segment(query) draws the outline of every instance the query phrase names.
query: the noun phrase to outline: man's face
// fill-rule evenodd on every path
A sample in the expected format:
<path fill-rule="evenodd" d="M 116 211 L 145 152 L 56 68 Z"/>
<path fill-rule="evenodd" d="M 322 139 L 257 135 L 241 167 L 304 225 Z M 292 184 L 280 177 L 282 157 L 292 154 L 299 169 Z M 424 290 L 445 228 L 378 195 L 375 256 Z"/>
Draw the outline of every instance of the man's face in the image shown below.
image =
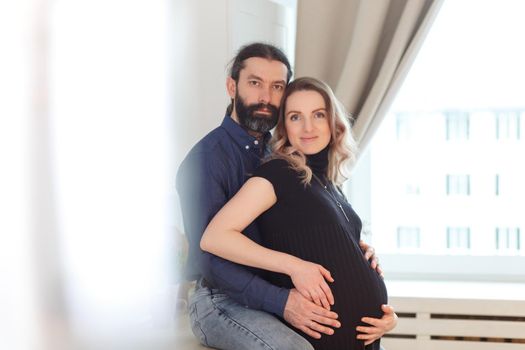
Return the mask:
<path fill-rule="evenodd" d="M 228 91 L 230 95 L 234 100 L 234 110 L 232 116 L 240 125 L 249 130 L 259 133 L 263 133 L 269 131 L 276 125 L 278 118 L 278 111 L 282 96 L 286 85 L 287 69 L 283 62 L 256 57 L 252 57 L 244 61 L 245 66 L 240 72 L 238 83 L 229 78 L 228 83 Z"/>

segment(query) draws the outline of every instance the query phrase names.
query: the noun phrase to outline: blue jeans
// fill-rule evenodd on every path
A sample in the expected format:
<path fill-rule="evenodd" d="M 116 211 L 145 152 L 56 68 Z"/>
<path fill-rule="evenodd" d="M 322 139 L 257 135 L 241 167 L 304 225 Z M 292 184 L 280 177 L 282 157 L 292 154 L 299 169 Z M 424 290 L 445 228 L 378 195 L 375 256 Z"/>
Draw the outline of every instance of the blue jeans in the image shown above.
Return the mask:
<path fill-rule="evenodd" d="M 271 350 L 313 350 L 312 345 L 273 315 L 262 311 L 250 309 L 239 304 L 225 294 L 220 293 L 218 289 L 211 289 L 200 286 L 198 282 L 195 292 L 190 299 L 189 310 L 192 331 L 202 344 L 209 347 L 226 350 L 254 350 L 258 349 Z"/>

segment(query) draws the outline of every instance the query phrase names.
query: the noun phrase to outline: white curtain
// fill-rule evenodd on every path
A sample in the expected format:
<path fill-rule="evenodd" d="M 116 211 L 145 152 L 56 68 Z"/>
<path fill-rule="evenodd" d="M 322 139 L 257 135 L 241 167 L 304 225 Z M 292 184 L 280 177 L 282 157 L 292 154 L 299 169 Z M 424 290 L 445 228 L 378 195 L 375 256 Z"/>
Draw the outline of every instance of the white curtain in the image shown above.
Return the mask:
<path fill-rule="evenodd" d="M 381 122 L 430 28 L 438 12 L 443 0 L 332 0 L 326 1 L 300 0 L 298 6 L 298 25 L 296 51 L 296 76 L 313 76 L 326 81 L 356 120 L 353 129 L 361 150 L 365 149 L 375 131 Z"/>
<path fill-rule="evenodd" d="M 0 208 L 0 348 L 11 349 L 137 348 L 141 340 L 153 348 L 161 346 L 151 331 L 172 334 L 166 327 L 173 317 L 175 300 L 172 271 L 174 251 L 170 212 L 174 174 L 172 158 L 174 139 L 173 118 L 171 51 L 171 0 L 150 0 L 19 0 L 0 2 L 0 153 L 1 157 Z"/>

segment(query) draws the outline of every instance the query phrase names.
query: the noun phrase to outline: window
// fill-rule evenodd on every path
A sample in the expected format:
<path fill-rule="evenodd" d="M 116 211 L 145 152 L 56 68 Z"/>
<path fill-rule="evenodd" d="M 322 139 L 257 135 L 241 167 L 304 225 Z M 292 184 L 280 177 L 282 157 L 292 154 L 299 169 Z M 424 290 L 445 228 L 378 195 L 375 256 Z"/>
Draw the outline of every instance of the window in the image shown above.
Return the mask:
<path fill-rule="evenodd" d="M 520 228 L 507 228 L 509 227 L 504 228 L 498 227 L 495 232 L 496 238 L 496 249 L 499 251 L 518 251 L 521 249 L 520 242 Z"/>
<path fill-rule="evenodd" d="M 420 229 L 417 227 L 397 227 L 397 244 L 398 248 L 420 248 Z"/>
<path fill-rule="evenodd" d="M 348 187 L 350 200 L 357 213 L 369 224 L 371 244 L 376 248 L 389 277 L 458 279 L 524 281 L 525 249 L 521 248 L 521 228 L 525 226 L 525 171 L 522 167 L 525 144 L 521 142 L 525 112 L 523 101 L 525 49 L 516 43 L 522 41 L 522 15 L 525 11 L 525 2 L 518 0 L 458 0 L 444 2 L 440 12 L 392 105 L 354 171 Z M 486 18 L 491 18 L 491 25 L 487 27 Z"/>
<path fill-rule="evenodd" d="M 416 183 L 406 183 L 405 186 L 405 193 L 409 195 L 419 195 L 420 193 L 420 186 Z"/>
<path fill-rule="evenodd" d="M 464 112 L 457 111 L 455 112 L 445 112 L 446 128 L 446 140 L 469 140 L 469 132 L 470 124 L 469 117 L 468 113 Z"/>
<path fill-rule="evenodd" d="M 470 228 L 466 227 L 447 227 L 447 249 L 462 249 L 469 250 L 471 245 L 470 242 Z"/>
<path fill-rule="evenodd" d="M 446 175 L 446 191 L 447 195 L 470 195 L 470 175 Z"/>
<path fill-rule="evenodd" d="M 396 114 L 396 132 L 397 140 L 401 141 L 402 140 L 410 140 L 412 137 L 412 129 L 410 123 L 410 115 L 405 113 L 400 113 Z"/>
<path fill-rule="evenodd" d="M 496 123 L 495 127 L 496 135 L 496 139 L 501 140 L 519 140 L 521 135 L 520 134 L 520 128 L 521 116 L 520 111 L 511 111 L 509 112 L 499 112 L 495 114 L 495 119 Z"/>

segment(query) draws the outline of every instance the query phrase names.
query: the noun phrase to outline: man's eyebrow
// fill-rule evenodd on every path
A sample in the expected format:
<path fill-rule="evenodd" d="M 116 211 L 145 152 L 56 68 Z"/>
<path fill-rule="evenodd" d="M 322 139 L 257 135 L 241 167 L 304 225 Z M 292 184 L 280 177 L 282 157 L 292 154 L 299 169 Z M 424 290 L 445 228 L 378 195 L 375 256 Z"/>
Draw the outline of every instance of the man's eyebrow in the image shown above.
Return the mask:
<path fill-rule="evenodd" d="M 247 78 L 248 79 L 253 79 L 261 81 L 265 81 L 262 78 L 254 74 L 249 74 Z M 277 81 L 273 81 L 272 84 L 279 84 L 286 85 L 286 81 L 284 80 L 275 80 Z"/>
<path fill-rule="evenodd" d="M 252 74 L 248 75 L 247 79 L 254 79 L 262 81 L 264 80 L 260 77 L 256 75 Z"/>

